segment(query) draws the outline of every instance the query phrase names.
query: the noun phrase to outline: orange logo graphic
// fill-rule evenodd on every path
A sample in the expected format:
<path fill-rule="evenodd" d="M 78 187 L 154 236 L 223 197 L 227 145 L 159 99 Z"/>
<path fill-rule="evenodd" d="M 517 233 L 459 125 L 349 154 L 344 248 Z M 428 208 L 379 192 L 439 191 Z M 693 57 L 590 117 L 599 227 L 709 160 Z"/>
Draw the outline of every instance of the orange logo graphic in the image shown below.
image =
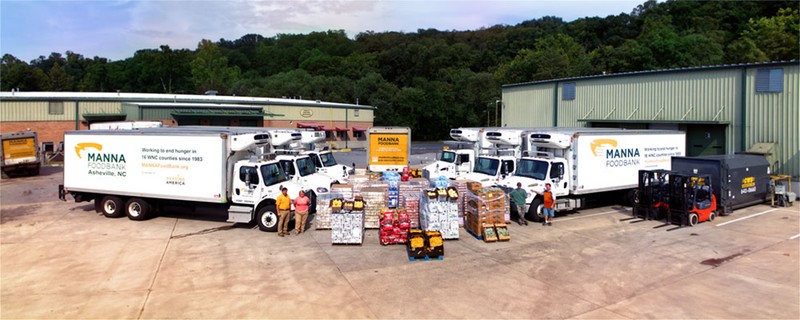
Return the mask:
<path fill-rule="evenodd" d="M 617 141 L 612 139 L 594 139 L 590 144 L 590 145 L 592 152 L 595 156 L 601 155 L 603 154 L 603 150 L 609 147 L 613 148 L 617 147 Z"/>
<path fill-rule="evenodd" d="M 83 142 L 85 143 L 80 143 L 76 144 L 75 149 L 75 151 L 79 158 L 83 158 L 81 156 L 81 151 L 85 150 L 87 148 L 93 148 L 99 150 L 97 151 L 101 151 L 103 147 L 102 146 L 101 144 L 97 143 L 87 142 Z"/>

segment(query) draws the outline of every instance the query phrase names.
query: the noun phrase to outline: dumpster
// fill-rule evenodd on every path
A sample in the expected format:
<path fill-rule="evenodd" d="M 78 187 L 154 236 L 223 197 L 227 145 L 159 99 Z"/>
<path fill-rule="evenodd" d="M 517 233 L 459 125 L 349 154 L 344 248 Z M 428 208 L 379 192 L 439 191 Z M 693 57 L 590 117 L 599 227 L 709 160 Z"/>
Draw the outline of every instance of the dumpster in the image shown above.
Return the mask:
<path fill-rule="evenodd" d="M 692 157 L 672 157 L 671 162 L 672 171 L 680 172 L 697 175 L 709 175 L 712 182 L 713 192 L 717 200 L 717 206 L 720 215 L 729 215 L 733 210 L 752 205 L 762 203 L 767 199 L 770 181 L 770 171 L 769 164 L 765 156 L 758 154 L 749 154 L 742 153 L 738 154 Z"/>

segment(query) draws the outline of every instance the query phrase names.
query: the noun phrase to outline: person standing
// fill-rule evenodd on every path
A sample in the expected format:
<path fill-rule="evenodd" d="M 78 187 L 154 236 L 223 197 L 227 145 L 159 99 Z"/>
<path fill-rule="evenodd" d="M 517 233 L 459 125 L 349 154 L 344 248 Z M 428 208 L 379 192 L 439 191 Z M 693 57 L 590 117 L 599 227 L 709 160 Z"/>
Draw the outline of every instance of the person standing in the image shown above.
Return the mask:
<path fill-rule="evenodd" d="M 554 208 L 556 197 L 552 192 L 550 183 L 545 183 L 545 190 L 542 192 L 533 191 L 538 195 L 542 196 L 543 200 L 543 207 L 542 211 L 544 219 L 543 225 L 552 225 L 552 219 L 554 216 Z"/>
<path fill-rule="evenodd" d="M 277 199 L 276 204 L 278 211 L 279 218 L 278 225 L 278 236 L 282 237 L 285 235 L 289 235 L 288 228 L 288 223 L 292 200 L 287 194 L 288 190 L 285 187 L 281 189 L 281 195 L 279 195 Z"/>
<path fill-rule="evenodd" d="M 300 190 L 298 197 L 294 200 L 296 217 L 296 226 L 295 230 L 298 235 L 304 232 L 306 225 L 309 211 L 310 199 L 306 196 L 304 191 Z"/>
<path fill-rule="evenodd" d="M 528 207 L 526 204 L 527 192 L 522 188 L 522 184 L 519 181 L 516 186 L 518 187 L 511 191 L 509 195 L 513 201 L 517 209 L 519 215 L 519 219 L 518 221 L 519 225 L 528 225 L 528 224 L 524 217 Z"/>

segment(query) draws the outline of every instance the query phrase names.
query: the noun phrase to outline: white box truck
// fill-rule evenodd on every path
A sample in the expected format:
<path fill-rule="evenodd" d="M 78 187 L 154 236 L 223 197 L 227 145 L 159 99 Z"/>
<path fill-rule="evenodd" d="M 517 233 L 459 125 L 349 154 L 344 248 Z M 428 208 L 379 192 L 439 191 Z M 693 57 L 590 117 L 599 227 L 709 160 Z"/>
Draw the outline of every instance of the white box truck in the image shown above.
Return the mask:
<path fill-rule="evenodd" d="M 256 222 L 261 230 L 274 232 L 277 228 L 277 213 L 275 201 L 282 187 L 286 187 L 293 199 L 302 187 L 289 180 L 278 162 L 269 158 L 269 133 L 252 128 L 242 130 L 215 127 L 199 128 L 164 127 L 133 130 L 94 130 L 65 132 L 64 183 L 59 186 L 59 198 L 65 201 L 68 193 L 76 202 L 95 201 L 95 210 L 110 218 L 126 215 L 133 220 L 143 220 L 159 209 L 171 205 L 219 208 L 227 211 L 229 222 Z"/>
<path fill-rule="evenodd" d="M 483 135 L 482 139 L 491 144 L 491 148 L 482 148 L 480 156 L 475 161 L 475 165 L 470 172 L 457 175 L 456 179 L 472 180 L 480 183 L 483 187 L 487 187 L 495 185 L 515 172 L 517 158 L 521 156 L 524 148 L 526 146 L 523 134 L 531 130 L 529 129 L 515 128 L 493 128 Z"/>
<path fill-rule="evenodd" d="M 632 191 L 638 184 L 638 170 L 670 169 L 670 160 L 672 156 L 683 156 L 685 152 L 685 133 L 679 131 L 659 130 L 615 130 L 596 128 L 555 128 L 536 132 L 527 132 L 530 144 L 537 151 L 527 151 L 528 155 L 520 158 L 514 175 L 502 180 L 498 185 L 509 191 L 519 182 L 529 195 L 526 201 L 530 206 L 524 218 L 535 221 L 542 221 L 542 199 L 530 190 L 543 191 L 545 183 L 550 183 L 557 200 L 555 204 L 555 211 L 565 211 L 583 208 L 591 199 L 608 199 L 612 197 L 629 198 Z"/>

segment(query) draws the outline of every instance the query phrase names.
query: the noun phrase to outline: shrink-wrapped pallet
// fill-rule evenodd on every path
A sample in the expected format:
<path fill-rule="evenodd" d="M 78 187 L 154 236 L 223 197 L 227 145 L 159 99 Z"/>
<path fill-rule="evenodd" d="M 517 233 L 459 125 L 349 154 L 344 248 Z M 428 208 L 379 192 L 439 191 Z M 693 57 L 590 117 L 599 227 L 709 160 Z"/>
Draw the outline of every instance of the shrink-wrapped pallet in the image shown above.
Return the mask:
<path fill-rule="evenodd" d="M 385 189 L 381 188 L 365 188 L 361 189 L 360 193 L 365 203 L 365 208 L 364 212 L 365 216 L 365 228 L 370 229 L 374 229 L 379 228 L 379 223 L 381 216 L 381 210 L 386 207 L 385 196 Z"/>
<path fill-rule="evenodd" d="M 404 197 L 401 197 L 400 206 L 404 208 L 408 214 L 412 229 L 413 228 L 419 228 L 420 203 L 420 199 L 421 193 L 415 194 L 410 194 Z"/>
<path fill-rule="evenodd" d="M 423 230 L 430 231 L 439 231 L 444 239 L 458 239 L 459 235 L 458 210 L 457 200 L 447 196 L 447 194 L 443 189 L 440 193 L 435 190 L 426 192 L 421 195 L 420 208 L 420 225 Z"/>
<path fill-rule="evenodd" d="M 332 244 L 363 244 L 364 228 L 364 214 L 360 211 L 354 211 L 350 212 L 342 211 L 341 212 L 332 214 L 331 240 Z"/>
<path fill-rule="evenodd" d="M 357 195 L 364 189 L 368 187 L 371 181 L 369 175 L 351 175 L 349 178 L 349 183 L 352 187 L 353 193 Z"/>
<path fill-rule="evenodd" d="M 503 223 L 506 221 L 507 203 L 507 196 L 503 190 L 498 188 L 483 188 L 475 191 L 468 194 L 465 200 L 466 214 L 466 221 L 465 226 L 469 231 L 478 236 L 483 236 L 483 228 L 487 225 L 493 225 L 497 223 Z"/>
<path fill-rule="evenodd" d="M 322 229 L 331 229 L 331 216 L 332 210 L 330 206 L 330 201 L 335 198 L 342 198 L 342 195 L 337 193 L 328 193 L 324 194 L 317 195 L 316 202 L 316 212 L 314 215 L 314 220 L 315 228 L 319 230 Z"/>
<path fill-rule="evenodd" d="M 406 243 L 410 226 L 407 213 L 401 208 L 393 209 L 383 208 L 381 215 L 379 235 L 380 243 L 384 245 Z"/>
<path fill-rule="evenodd" d="M 467 185 L 467 183 L 475 181 L 469 180 L 455 180 L 450 182 L 450 186 L 456 188 L 459 195 L 461 195 L 457 201 L 458 205 L 459 223 L 460 226 L 463 226 L 465 222 L 464 217 L 466 211 L 465 206 L 466 200 L 466 196 L 469 192 Z"/>
<path fill-rule="evenodd" d="M 331 193 L 340 194 L 342 198 L 347 199 L 353 199 L 354 195 L 353 193 L 353 189 L 352 185 L 348 184 L 334 184 L 331 188 Z"/>

